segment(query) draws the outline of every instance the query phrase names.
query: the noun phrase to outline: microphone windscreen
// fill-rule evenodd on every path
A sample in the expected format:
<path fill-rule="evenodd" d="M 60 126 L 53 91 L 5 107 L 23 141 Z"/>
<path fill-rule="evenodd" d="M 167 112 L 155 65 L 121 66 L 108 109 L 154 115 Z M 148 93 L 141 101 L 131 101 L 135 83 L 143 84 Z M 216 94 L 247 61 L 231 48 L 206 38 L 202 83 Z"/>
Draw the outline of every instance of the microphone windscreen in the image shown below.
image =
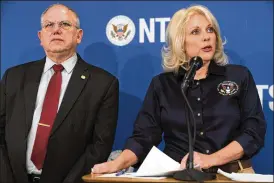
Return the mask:
<path fill-rule="evenodd" d="M 193 57 L 192 57 L 190 61 L 190 65 L 191 67 L 194 63 L 194 65 L 197 69 L 198 71 L 203 65 L 203 61 L 201 57 L 197 56 Z"/>

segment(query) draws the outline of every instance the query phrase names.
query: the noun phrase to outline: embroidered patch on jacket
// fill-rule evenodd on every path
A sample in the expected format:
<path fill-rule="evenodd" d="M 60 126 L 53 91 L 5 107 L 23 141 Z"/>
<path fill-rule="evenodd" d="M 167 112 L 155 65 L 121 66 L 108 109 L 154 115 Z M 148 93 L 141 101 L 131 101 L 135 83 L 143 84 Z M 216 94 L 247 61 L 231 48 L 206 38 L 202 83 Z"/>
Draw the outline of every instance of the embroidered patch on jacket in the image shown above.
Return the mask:
<path fill-rule="evenodd" d="M 223 81 L 223 82 L 219 84 L 217 88 L 218 92 L 222 95 L 232 95 L 236 93 L 238 91 L 239 87 L 235 82 L 231 81 Z"/>

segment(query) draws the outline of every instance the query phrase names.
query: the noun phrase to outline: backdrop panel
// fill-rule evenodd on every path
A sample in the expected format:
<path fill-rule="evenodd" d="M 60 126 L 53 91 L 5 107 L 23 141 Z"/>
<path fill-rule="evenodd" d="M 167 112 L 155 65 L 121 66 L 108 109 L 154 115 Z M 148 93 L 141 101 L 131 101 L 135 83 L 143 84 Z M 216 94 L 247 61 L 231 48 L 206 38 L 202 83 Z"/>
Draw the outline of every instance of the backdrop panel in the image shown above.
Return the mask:
<path fill-rule="evenodd" d="M 132 132 L 133 124 L 151 79 L 155 75 L 162 72 L 160 51 L 164 43 L 165 28 L 174 12 L 193 3 L 188 1 L 180 2 L 118 2 L 74 1 L 62 3 L 71 7 L 80 15 L 81 26 L 84 30 L 84 38 L 78 49 L 79 54 L 88 62 L 103 68 L 117 76 L 120 82 L 120 99 L 119 118 L 115 142 L 113 149 L 122 149 L 126 139 Z M 213 12 L 219 22 L 223 38 L 227 40 L 225 51 L 228 55 L 231 63 L 247 66 L 251 71 L 255 79 L 267 121 L 267 130 L 265 146 L 262 150 L 253 160 L 255 170 L 259 173 L 273 173 L 273 2 L 260 1 L 256 2 L 227 2 L 203 1 L 194 3 L 205 5 Z M 40 15 L 47 7 L 57 1 L 31 2 L 13 2 L 1 2 L 1 77 L 7 68 L 23 63 L 42 58 L 44 53 L 36 33 L 40 28 Z M 111 31 L 108 31 L 109 40 L 106 34 L 108 22 L 113 18 L 119 19 L 118 14 L 128 17 L 132 22 L 128 27 L 128 44 L 119 47 L 111 42 Z"/>

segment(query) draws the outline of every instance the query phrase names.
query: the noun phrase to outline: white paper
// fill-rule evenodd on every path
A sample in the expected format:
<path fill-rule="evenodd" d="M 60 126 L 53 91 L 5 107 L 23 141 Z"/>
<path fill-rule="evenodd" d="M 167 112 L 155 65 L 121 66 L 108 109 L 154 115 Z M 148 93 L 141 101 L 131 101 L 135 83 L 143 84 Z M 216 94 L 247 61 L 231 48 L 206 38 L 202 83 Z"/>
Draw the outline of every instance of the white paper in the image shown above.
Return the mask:
<path fill-rule="evenodd" d="M 229 173 L 225 172 L 220 169 L 218 169 L 218 173 L 223 175 L 228 178 L 230 178 L 232 180 L 246 182 L 273 182 L 273 175 L 266 175 L 258 174 L 242 173 Z"/>
<path fill-rule="evenodd" d="M 148 176 L 152 177 L 159 176 L 165 176 L 172 175 L 174 172 L 182 170 L 180 168 L 180 164 L 168 156 L 156 147 L 154 145 L 146 157 L 142 164 L 138 170 L 134 175 L 135 176 Z"/>
<path fill-rule="evenodd" d="M 111 173 L 109 174 L 105 174 L 97 176 L 98 177 L 117 177 L 116 174 L 117 173 Z"/>
<path fill-rule="evenodd" d="M 180 167 L 180 164 L 168 156 L 156 147 L 154 145 L 141 165 L 137 172 L 129 173 L 121 174 L 123 175 L 116 176 L 116 173 L 109 174 L 105 174 L 98 177 L 121 177 L 133 178 L 154 179 L 162 179 L 167 177 L 167 176 L 171 175 L 176 172 L 182 170 Z"/>
<path fill-rule="evenodd" d="M 134 175 L 137 173 L 126 173 L 122 175 L 116 176 L 116 173 L 113 173 L 109 174 L 104 174 L 97 177 L 108 177 L 123 178 L 132 178 L 147 179 L 155 179 L 157 180 L 167 178 L 165 177 L 138 177 Z"/>

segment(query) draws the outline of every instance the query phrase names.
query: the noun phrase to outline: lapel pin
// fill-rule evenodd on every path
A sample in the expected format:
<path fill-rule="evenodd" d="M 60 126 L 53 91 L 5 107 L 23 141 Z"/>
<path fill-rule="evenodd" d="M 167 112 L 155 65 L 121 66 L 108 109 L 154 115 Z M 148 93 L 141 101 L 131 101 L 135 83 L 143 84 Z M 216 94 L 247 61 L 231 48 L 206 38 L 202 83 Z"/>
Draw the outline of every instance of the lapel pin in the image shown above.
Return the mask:
<path fill-rule="evenodd" d="M 81 77 L 81 79 L 85 79 L 86 78 L 83 74 Z"/>

